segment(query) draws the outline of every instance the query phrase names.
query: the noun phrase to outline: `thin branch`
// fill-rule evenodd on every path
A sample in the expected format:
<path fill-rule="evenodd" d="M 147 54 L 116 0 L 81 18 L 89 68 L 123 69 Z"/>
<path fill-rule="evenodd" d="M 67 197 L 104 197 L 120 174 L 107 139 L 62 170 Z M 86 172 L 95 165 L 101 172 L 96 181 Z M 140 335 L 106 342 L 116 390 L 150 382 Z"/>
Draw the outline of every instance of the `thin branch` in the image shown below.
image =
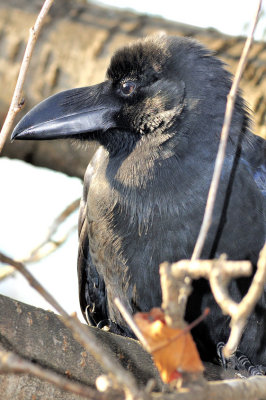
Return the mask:
<path fill-rule="evenodd" d="M 239 304 L 237 304 L 237 311 L 230 313 L 232 318 L 230 326 L 231 326 L 231 330 L 229 338 L 223 350 L 225 358 L 228 358 L 236 349 L 238 345 L 247 322 L 248 318 L 262 294 L 266 280 L 266 242 L 263 248 L 260 253 L 259 259 L 257 265 L 257 269 L 251 284 L 247 293 Z M 212 288 L 213 293 L 215 288 Z"/>
<path fill-rule="evenodd" d="M 252 264 L 248 261 L 233 261 L 224 259 L 223 254 L 220 259 L 206 260 L 197 260 L 193 261 L 189 260 L 181 260 L 178 262 L 171 264 L 171 274 L 176 278 L 184 277 L 188 274 L 192 279 L 198 279 L 202 277 L 209 279 L 210 274 L 213 269 L 221 265 L 221 259 L 222 261 L 222 269 L 223 277 L 230 278 L 236 278 L 240 276 L 250 276 L 252 272 Z"/>
<path fill-rule="evenodd" d="M 252 272 L 252 264 L 248 261 L 226 261 L 224 254 L 217 260 L 182 260 L 174 264 L 166 263 L 161 264 L 160 269 L 163 303 L 163 308 L 165 312 L 167 324 L 174 327 L 181 327 L 184 322 L 184 315 L 188 292 L 187 287 L 191 280 L 203 277 L 209 280 L 213 296 L 223 312 L 231 317 L 231 329 L 230 336 L 226 345 L 223 350 L 225 357 L 229 358 L 232 353 L 236 350 L 240 340 L 248 318 L 255 306 L 262 293 L 266 279 L 266 242 L 260 253 L 257 269 L 247 293 L 240 303 L 236 303 L 230 296 L 228 292 L 228 285 L 231 279 L 241 276 L 249 276 Z"/>
<path fill-rule="evenodd" d="M 64 234 L 59 238 L 55 240 L 50 237 L 48 241 L 44 241 L 33 250 L 30 255 L 26 258 L 21 260 L 21 262 L 25 263 L 25 264 L 37 262 L 48 256 L 58 249 L 61 245 L 65 243 L 72 233 L 76 231 L 78 226 L 79 225 L 75 224 Z"/>
<path fill-rule="evenodd" d="M 123 317 L 125 321 L 132 330 L 142 344 L 145 349 L 149 352 L 151 352 L 151 349 L 148 343 L 143 335 L 141 331 L 128 311 L 124 305 L 117 296 L 114 300 L 114 302 Z"/>
<path fill-rule="evenodd" d="M 80 204 L 80 197 L 71 203 L 59 214 L 53 222 L 52 226 L 50 227 L 46 237 L 40 244 L 33 249 L 29 257 L 20 261 L 24 263 L 34 262 L 45 257 L 58 248 L 62 244 L 63 244 L 76 227 L 76 225 L 71 228 L 63 237 L 56 241 L 51 238 L 57 231 L 61 224 L 75 211 L 76 211 Z M 49 243 L 53 244 L 47 253 L 41 254 L 43 252 L 43 248 Z"/>
<path fill-rule="evenodd" d="M 132 374 L 122 368 L 119 364 L 106 349 L 103 350 L 92 332 L 75 317 L 69 315 L 61 306 L 45 289 L 24 266 L 21 262 L 15 261 L 1 253 L 0 254 L 0 261 L 12 265 L 28 280 L 29 284 L 45 298 L 55 309 L 58 313 L 62 315 L 62 320 L 66 326 L 70 329 L 74 337 L 96 360 L 102 366 L 104 370 L 110 374 L 116 384 L 124 389 L 125 393 L 135 399 L 139 398 L 141 395 L 134 378 Z"/>
<path fill-rule="evenodd" d="M 265 377 L 259 376 L 255 376 L 247 379 L 237 379 L 218 381 L 208 383 L 208 393 L 207 400 L 224 400 L 222 399 L 231 400 L 245 400 L 266 399 L 266 390 Z"/>
<path fill-rule="evenodd" d="M 60 247 L 77 228 L 77 225 L 72 226 L 66 233 L 56 240 L 53 239 L 53 235 L 56 233 L 60 226 L 68 217 L 72 213 L 79 207 L 80 201 L 80 197 L 71 203 L 57 216 L 49 230 L 44 240 L 37 246 L 32 250 L 29 256 L 24 258 L 18 261 L 26 264 L 36 262 L 46 257 L 52 253 Z M 7 266 L 6 268 L 0 271 L 0 281 L 3 280 L 13 274 L 15 270 L 15 268 L 11 266 Z"/>
<path fill-rule="evenodd" d="M 262 0 L 259 0 L 257 6 L 256 12 L 253 20 L 251 32 L 246 41 L 241 56 L 229 95 L 228 94 L 224 120 L 219 147 L 215 164 L 214 171 L 209 191 L 204 215 L 203 220 L 191 259 L 193 260 L 200 258 L 201 253 L 207 236 L 208 231 L 211 225 L 214 206 L 218 188 L 223 164 L 225 155 L 226 148 L 233 111 L 239 83 L 247 61 L 255 30 L 258 20 L 259 12 L 261 8 Z"/>
<path fill-rule="evenodd" d="M 44 20 L 49 10 L 52 5 L 54 0 L 45 0 L 45 1 L 33 27 L 30 30 L 29 38 L 19 73 L 16 85 L 8 113 L 0 133 L 0 153 L 9 134 L 13 124 L 16 115 L 21 109 L 25 101 L 21 99 L 23 87 L 32 54 L 36 42 L 39 34 L 44 23 Z"/>
<path fill-rule="evenodd" d="M 147 341 L 136 323 L 122 302 L 117 298 L 115 298 L 114 302 L 124 319 L 135 334 L 143 346 L 149 353 L 153 353 L 166 347 L 181 336 L 184 335 L 192 329 L 202 321 L 208 314 L 210 310 L 208 308 L 204 311 L 202 315 L 195 320 L 184 328 L 180 334 L 180 332 L 163 343 L 160 343 L 159 345 L 151 347 Z"/>
<path fill-rule="evenodd" d="M 210 310 L 209 308 L 206 308 L 202 314 L 191 323 L 185 327 L 182 331 L 170 338 L 165 342 L 153 347 L 152 349 L 152 353 L 154 353 L 166 347 L 170 344 L 189 332 L 196 326 L 205 319 L 208 314 L 209 314 Z"/>
<path fill-rule="evenodd" d="M 19 374 L 26 373 L 56 385 L 57 386 L 62 389 L 86 398 L 93 400 L 102 400 L 107 399 L 106 395 L 101 394 L 96 390 L 84 385 L 77 382 L 72 381 L 58 374 L 51 370 L 46 369 L 23 358 L 10 351 L 6 351 L 0 350 L 0 374 L 12 373 Z"/>
<path fill-rule="evenodd" d="M 162 303 L 162 307 L 165 313 L 165 318 L 167 325 L 174 328 L 185 329 L 186 325 L 184 321 L 184 316 L 186 308 L 188 296 L 190 295 L 192 289 L 191 284 L 192 279 L 198 279 L 202 277 L 209 280 L 211 275 L 218 270 L 219 282 L 219 290 L 227 293 L 226 286 L 232 277 L 249 276 L 252 271 L 252 264 L 248 261 L 227 261 L 223 254 L 219 260 L 197 260 L 193 261 L 189 260 L 181 260 L 173 264 L 165 262 L 160 265 L 160 271 L 162 294 L 163 301 Z"/>
<path fill-rule="evenodd" d="M 57 216 L 49 230 L 48 234 L 47 235 L 46 241 L 48 241 L 57 230 L 60 225 L 74 212 L 79 208 L 80 202 L 80 197 L 73 201 Z"/>
<path fill-rule="evenodd" d="M 165 262 L 160 265 L 159 273 L 160 271 L 160 278 L 162 293 L 162 308 L 164 312 L 165 316 L 165 320 L 168 326 L 178 329 L 183 329 L 187 326 L 184 320 L 185 309 L 186 311 L 187 300 L 192 291 L 191 279 L 188 274 L 184 274 L 177 279 L 173 279 L 172 272 L 172 264 Z"/>
<path fill-rule="evenodd" d="M 8 265 L 6 266 L 1 267 L 0 272 L 0 281 L 1 281 L 13 275 L 15 271 L 15 268 L 11 266 Z"/>
<path fill-rule="evenodd" d="M 151 400 L 172 400 L 176 399 L 185 400 L 194 400 L 195 398 L 199 400 L 237 400 L 264 399 L 266 395 L 265 377 L 259 376 L 255 376 L 247 379 L 235 379 L 220 381 L 207 382 L 205 387 L 198 386 L 191 389 L 186 389 L 177 393 L 154 393 L 146 397 Z M 51 371 L 47 370 L 20 357 L 11 352 L 0 351 L 0 374 L 13 373 L 19 374 L 23 373 L 27 373 L 54 384 L 62 389 L 79 395 L 89 399 L 102 400 L 114 398 L 107 393 L 99 393 L 94 389 L 79 383 L 71 381 Z"/>

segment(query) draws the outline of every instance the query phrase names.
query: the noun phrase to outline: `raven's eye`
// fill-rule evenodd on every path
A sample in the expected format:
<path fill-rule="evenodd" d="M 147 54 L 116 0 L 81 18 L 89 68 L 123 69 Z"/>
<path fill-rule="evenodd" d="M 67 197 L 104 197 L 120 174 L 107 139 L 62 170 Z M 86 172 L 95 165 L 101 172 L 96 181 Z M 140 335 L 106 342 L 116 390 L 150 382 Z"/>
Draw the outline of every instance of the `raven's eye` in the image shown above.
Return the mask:
<path fill-rule="evenodd" d="M 136 86 L 135 82 L 131 81 L 128 81 L 121 84 L 121 90 L 124 95 L 131 95 L 135 89 L 136 87 Z"/>

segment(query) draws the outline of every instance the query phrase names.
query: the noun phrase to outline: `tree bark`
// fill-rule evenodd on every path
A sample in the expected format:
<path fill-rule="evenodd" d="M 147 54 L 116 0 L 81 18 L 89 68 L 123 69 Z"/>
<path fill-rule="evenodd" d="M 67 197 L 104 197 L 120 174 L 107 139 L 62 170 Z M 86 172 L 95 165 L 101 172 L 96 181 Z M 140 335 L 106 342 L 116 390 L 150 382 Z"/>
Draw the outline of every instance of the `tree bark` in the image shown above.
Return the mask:
<path fill-rule="evenodd" d="M 27 111 L 42 99 L 59 91 L 78 86 L 92 85 L 104 79 L 107 66 L 114 51 L 129 42 L 154 32 L 163 30 L 169 34 L 192 37 L 199 40 L 213 51 L 228 64 L 230 70 L 234 73 L 244 43 L 243 39 L 224 35 L 212 29 L 206 30 L 195 27 L 135 13 L 100 7 L 82 0 L 56 0 L 36 45 L 24 91 L 26 105 L 22 113 L 18 114 L 18 120 Z M 0 122 L 1 124 L 8 108 L 20 64 L 27 40 L 29 29 L 33 24 L 42 4 L 41 0 L 0 0 L 0 79 L 1 83 L 0 100 Z M 67 141 L 39 142 L 30 141 L 24 142 L 7 143 L 2 155 L 14 158 L 19 158 L 37 165 L 51 168 L 82 178 L 86 167 L 95 149 L 95 146 L 78 147 Z M 242 83 L 245 96 L 255 114 L 255 132 L 266 138 L 266 76 L 265 71 L 266 43 L 258 42 L 253 45 Z"/>
<path fill-rule="evenodd" d="M 36 308 L 0 295 L 0 349 L 11 351 L 26 359 L 30 360 L 43 367 L 49 368 L 62 375 L 90 386 L 94 386 L 96 378 L 104 372 L 101 367 L 73 338 L 71 333 L 65 326 L 57 315 L 51 312 Z M 158 373 L 148 353 L 144 351 L 137 341 L 112 334 L 96 328 L 87 327 L 93 331 L 104 348 L 108 348 L 127 370 L 132 372 L 140 384 L 144 384 L 153 377 L 157 383 L 157 391 L 162 385 Z M 27 375 L 20 376 L 7 374 L 1 374 L 0 379 L 0 398 L 5 400 L 30 399 L 35 392 L 37 399 L 48 399 L 58 400 L 80 398 L 71 394 L 66 397 L 66 393 L 53 385 L 31 376 Z"/>
<path fill-rule="evenodd" d="M 0 295 L 0 350 L 11 351 L 25 359 L 43 367 L 48 368 L 63 376 L 70 378 L 75 381 L 94 387 L 96 378 L 100 375 L 105 373 L 99 364 L 73 338 L 71 333 L 65 326 L 58 315 L 20 302 L 10 298 Z M 116 335 L 96 328 L 87 327 L 92 330 L 103 347 L 109 350 L 114 355 L 128 371 L 132 372 L 140 386 L 145 385 L 150 379 L 154 379 L 156 384 L 155 391 L 162 391 L 163 384 L 149 354 L 145 351 L 139 343 L 135 340 Z M 6 400 L 34 399 L 45 400 L 73 400 L 82 399 L 79 396 L 63 391 L 52 384 L 26 374 L 20 375 L 0 373 L 0 398 Z M 209 363 L 204 363 L 205 369 L 205 377 L 209 380 L 215 380 L 230 379 L 238 377 L 237 372 L 229 369 L 225 371 L 219 366 Z"/>

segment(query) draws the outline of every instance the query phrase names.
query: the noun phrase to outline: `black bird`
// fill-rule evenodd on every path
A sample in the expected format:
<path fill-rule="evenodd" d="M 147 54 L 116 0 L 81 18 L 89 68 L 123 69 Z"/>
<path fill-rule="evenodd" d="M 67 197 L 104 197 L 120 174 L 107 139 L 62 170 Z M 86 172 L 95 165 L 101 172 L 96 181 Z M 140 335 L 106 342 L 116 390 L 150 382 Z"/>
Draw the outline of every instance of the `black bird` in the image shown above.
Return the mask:
<path fill-rule="evenodd" d="M 89 323 L 100 327 L 108 322 L 112 330 L 121 334 L 132 335 L 113 302 L 115 296 L 119 297 L 131 312 L 146 311 L 161 304 L 161 293 L 158 269 L 161 262 L 190 258 L 202 221 L 207 195 L 213 172 L 231 79 L 223 64 L 211 52 L 194 40 L 163 35 L 149 37 L 122 48 L 114 54 L 107 72 L 107 80 L 95 86 L 79 88 L 56 94 L 39 104 L 22 119 L 13 132 L 12 139 L 56 139 L 68 137 L 86 141 L 95 140 L 101 145 L 87 168 L 84 181 L 84 190 L 80 208 L 78 270 L 81 308 Z M 251 133 L 249 113 L 243 100 L 238 93 L 230 131 L 230 136 L 211 228 L 201 258 L 214 258 L 225 252 L 231 260 L 250 260 L 255 268 L 259 253 L 265 241 L 265 203 L 266 185 L 265 140 Z M 207 281 L 201 280 L 194 283 L 194 290 L 189 299 L 186 318 L 190 321 L 196 318 L 207 305 L 212 308 L 210 315 L 194 332 L 202 357 L 209 360 L 215 358 L 221 342 L 225 342 L 229 334 L 229 319 L 221 313 L 212 296 Z M 255 365 L 266 365 L 266 296 L 264 292 L 246 328 L 236 356 L 236 366 L 241 366 L 242 352 Z M 232 282 L 231 293 L 238 302 L 247 291 L 251 278 L 241 278 Z M 251 372 L 259 373 L 255 366 Z"/>

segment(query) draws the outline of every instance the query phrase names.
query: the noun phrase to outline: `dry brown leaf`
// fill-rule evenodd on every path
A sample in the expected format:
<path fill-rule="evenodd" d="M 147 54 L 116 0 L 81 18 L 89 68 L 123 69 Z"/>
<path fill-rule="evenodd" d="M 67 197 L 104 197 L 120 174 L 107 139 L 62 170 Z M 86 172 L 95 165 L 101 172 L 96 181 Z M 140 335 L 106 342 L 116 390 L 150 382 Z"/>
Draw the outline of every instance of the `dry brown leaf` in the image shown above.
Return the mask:
<path fill-rule="evenodd" d="M 165 320 L 163 311 L 159 308 L 154 308 L 148 313 L 139 313 L 135 314 L 134 319 L 150 347 L 152 356 L 161 376 L 162 380 L 167 383 L 182 377 L 182 373 L 186 372 L 189 373 L 202 372 L 204 368 L 199 356 L 198 351 L 191 335 L 189 329 L 174 329 L 167 326 Z"/>

